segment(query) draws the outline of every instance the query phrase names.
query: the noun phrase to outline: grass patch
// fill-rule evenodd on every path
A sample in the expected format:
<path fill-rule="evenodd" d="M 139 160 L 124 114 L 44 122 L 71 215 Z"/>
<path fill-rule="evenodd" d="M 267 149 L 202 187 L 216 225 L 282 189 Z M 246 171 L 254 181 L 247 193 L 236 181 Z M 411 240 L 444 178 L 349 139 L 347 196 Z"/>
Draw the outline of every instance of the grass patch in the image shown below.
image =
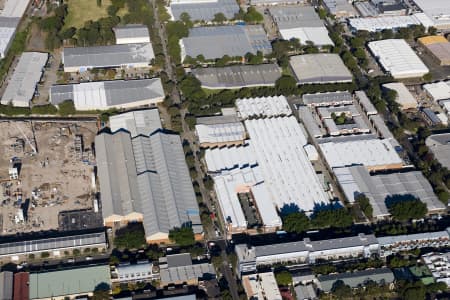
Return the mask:
<path fill-rule="evenodd" d="M 107 9 L 111 4 L 111 0 L 102 0 L 102 4 L 101 7 L 97 6 L 97 0 L 70 0 L 65 2 L 68 6 L 68 14 L 65 20 L 65 24 L 63 29 L 74 27 L 78 29 L 84 27 L 84 24 L 88 21 L 95 21 L 99 19 L 104 17 L 108 17 Z M 120 10 L 117 14 L 119 17 L 123 17 L 127 13 L 127 9 L 125 8 Z"/>

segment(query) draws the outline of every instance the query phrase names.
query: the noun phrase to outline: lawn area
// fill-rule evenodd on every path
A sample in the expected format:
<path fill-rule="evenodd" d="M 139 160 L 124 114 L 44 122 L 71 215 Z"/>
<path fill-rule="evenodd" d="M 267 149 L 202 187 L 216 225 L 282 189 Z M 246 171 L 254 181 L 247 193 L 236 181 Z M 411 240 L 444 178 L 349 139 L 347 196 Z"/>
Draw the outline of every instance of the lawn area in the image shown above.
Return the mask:
<path fill-rule="evenodd" d="M 97 6 L 97 0 L 68 0 L 66 2 L 68 6 L 68 14 L 65 19 L 65 23 L 64 28 L 74 27 L 77 28 L 82 28 L 86 22 L 90 20 L 95 21 L 101 18 L 108 16 L 107 9 L 111 4 L 111 0 L 102 0 L 102 4 L 101 7 Z M 126 9 L 121 9 L 117 15 L 122 16 L 127 13 Z"/>

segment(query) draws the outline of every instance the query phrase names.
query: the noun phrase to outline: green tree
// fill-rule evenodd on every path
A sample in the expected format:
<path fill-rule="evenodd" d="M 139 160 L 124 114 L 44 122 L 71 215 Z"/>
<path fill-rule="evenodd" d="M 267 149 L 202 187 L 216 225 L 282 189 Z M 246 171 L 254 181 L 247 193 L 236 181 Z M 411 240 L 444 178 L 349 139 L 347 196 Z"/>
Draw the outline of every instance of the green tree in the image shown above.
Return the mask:
<path fill-rule="evenodd" d="M 433 80 L 433 75 L 430 73 L 428 73 L 423 76 L 423 80 L 429 82 Z"/>
<path fill-rule="evenodd" d="M 339 227 L 343 228 L 348 227 L 352 224 L 352 217 L 345 207 L 336 207 L 331 205 L 321 209 L 314 213 L 311 221 L 313 226 L 317 228 L 335 227 Z"/>
<path fill-rule="evenodd" d="M 287 75 L 283 75 L 283 76 L 276 80 L 275 87 L 276 91 L 280 93 L 285 94 L 287 95 L 292 94 L 296 91 L 297 87 L 297 81 L 291 76 Z"/>
<path fill-rule="evenodd" d="M 102 6 L 102 0 L 97 0 L 96 3 L 97 1 L 97 6 L 100 7 Z"/>
<path fill-rule="evenodd" d="M 308 217 L 306 216 L 304 212 L 295 212 L 287 215 L 283 218 L 283 229 L 289 232 L 301 233 L 307 231 L 310 227 L 310 221 Z"/>
<path fill-rule="evenodd" d="M 250 6 L 245 14 L 243 18 L 245 22 L 252 23 L 259 23 L 263 22 L 264 19 L 262 15 L 257 11 L 255 7 L 251 6 Z"/>
<path fill-rule="evenodd" d="M 114 243 L 115 247 L 122 249 L 137 249 L 141 247 L 146 244 L 145 233 L 143 227 L 141 223 L 136 223 L 132 224 L 128 224 L 126 227 L 116 230 L 115 234 Z"/>
<path fill-rule="evenodd" d="M 417 198 L 411 195 L 395 195 L 386 199 L 386 204 L 391 215 L 396 219 L 400 221 L 406 221 L 412 219 L 420 219 L 424 217 L 427 212 L 427 208 L 426 204 L 421 201 Z"/>
<path fill-rule="evenodd" d="M 347 285 L 341 280 L 337 280 L 337 281 L 333 283 L 331 291 L 333 295 L 334 295 L 339 299 L 348 298 L 352 297 L 352 291 L 351 287 Z"/>
<path fill-rule="evenodd" d="M 74 102 L 71 100 L 66 100 L 59 104 L 58 105 L 59 114 L 63 116 L 65 116 L 72 115 L 76 113 L 76 108 L 75 110 Z"/>
<path fill-rule="evenodd" d="M 213 22 L 221 24 L 227 21 L 227 20 L 226 16 L 222 13 L 216 13 L 214 16 L 213 20 L 212 20 Z"/>
<path fill-rule="evenodd" d="M 44 259 L 50 257 L 50 253 L 48 252 L 41 252 L 40 257 Z"/>
<path fill-rule="evenodd" d="M 169 231 L 169 239 L 173 241 L 180 246 L 191 246 L 195 244 L 195 237 L 193 231 L 191 227 L 184 227 L 180 228 L 175 228 Z"/>
<path fill-rule="evenodd" d="M 360 208 L 363 212 L 367 218 L 371 219 L 373 216 L 373 208 L 369 201 L 368 197 L 363 194 L 358 194 L 355 198 L 356 203 L 358 204 Z"/>
<path fill-rule="evenodd" d="M 292 276 L 290 272 L 286 271 L 282 271 L 280 272 L 275 274 L 276 281 L 279 286 L 288 286 L 292 284 Z"/>

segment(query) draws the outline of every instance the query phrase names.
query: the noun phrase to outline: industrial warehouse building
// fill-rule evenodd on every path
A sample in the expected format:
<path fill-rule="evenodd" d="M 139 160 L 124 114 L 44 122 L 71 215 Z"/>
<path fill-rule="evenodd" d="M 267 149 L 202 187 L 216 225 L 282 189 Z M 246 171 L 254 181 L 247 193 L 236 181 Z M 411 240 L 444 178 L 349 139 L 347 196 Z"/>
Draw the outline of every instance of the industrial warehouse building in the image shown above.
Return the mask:
<path fill-rule="evenodd" d="M 344 18 L 357 16 L 358 15 L 352 4 L 352 3 L 347 0 L 323 0 L 323 4 L 328 13 L 332 14 L 339 18 Z"/>
<path fill-rule="evenodd" d="M 43 252 L 48 252 L 55 256 L 60 256 L 64 250 L 78 249 L 82 250 L 85 248 L 96 248 L 100 250 L 107 248 L 105 234 L 103 231 L 96 233 L 90 233 L 75 235 L 67 235 L 56 237 L 49 237 L 37 239 L 26 240 L 22 239 L 21 241 L 7 241 L 6 239 L 0 243 L 0 258 L 8 257 L 13 261 L 18 261 L 22 258 L 27 258 L 29 254 L 39 255 Z"/>
<path fill-rule="evenodd" d="M 283 299 L 280 292 L 274 273 L 271 271 L 267 272 L 242 276 L 242 284 L 246 292 L 248 299 L 262 299 L 281 300 Z"/>
<path fill-rule="evenodd" d="M 101 68 L 142 68 L 149 67 L 151 60 L 155 58 L 155 57 L 151 43 L 139 43 L 137 44 L 124 44 L 105 46 L 84 47 L 64 48 L 62 62 L 64 65 L 64 72 L 83 72 L 90 69 Z"/>
<path fill-rule="evenodd" d="M 321 20 L 315 10 L 312 6 L 277 6 L 279 7 L 269 8 L 270 14 L 275 24 L 277 25 L 279 33 L 284 40 L 290 40 L 294 38 L 298 39 L 301 44 L 306 44 L 307 40 L 317 46 L 334 45 L 332 41 L 328 35 L 328 31 L 324 24 L 323 20 Z"/>
<path fill-rule="evenodd" d="M 412 0 L 423 12 L 427 17 L 429 19 L 430 25 L 424 27 L 428 27 L 432 26 L 440 30 L 450 29 L 450 7 L 447 0 Z"/>
<path fill-rule="evenodd" d="M 118 225 L 125 225 L 131 222 L 142 222 L 148 243 L 168 242 L 169 230 L 187 225 L 192 225 L 194 233 L 200 235 L 202 231 L 198 207 L 179 136 L 163 132 L 161 130 L 132 137 L 127 127 L 114 133 L 100 133 L 95 140 L 95 146 L 100 187 L 102 210 L 105 226 L 112 227 Z"/>
<path fill-rule="evenodd" d="M 384 284 L 389 285 L 394 283 L 395 279 L 393 272 L 388 268 L 380 268 L 378 269 L 370 269 L 358 271 L 318 276 L 318 282 L 319 288 L 323 291 L 327 293 L 331 292 L 336 281 L 341 281 L 352 288 L 357 288 L 365 285 L 368 281 L 375 282 L 378 284 Z"/>
<path fill-rule="evenodd" d="M 390 216 L 386 202 L 391 198 L 406 195 L 416 197 L 426 204 L 429 214 L 434 214 L 443 213 L 446 208 L 433 192 L 433 188 L 420 171 L 396 172 L 371 175 L 365 166 L 354 166 L 344 168 L 334 168 L 333 171 L 347 199 L 350 203 L 354 203 L 357 195 L 362 194 L 368 198 L 373 209 L 373 217 L 376 219 L 383 219 Z"/>
<path fill-rule="evenodd" d="M 132 138 L 142 134 L 143 135 L 148 135 L 162 128 L 161 120 L 159 114 L 159 112 L 157 108 L 153 109 L 148 109 L 132 111 L 112 116 L 109 119 L 109 121 L 111 132 L 116 132 L 120 130 L 126 129 L 130 133 Z"/>
<path fill-rule="evenodd" d="M 195 127 L 196 134 L 199 140 L 201 147 L 217 147 L 237 145 L 243 144 L 246 137 L 245 129 L 243 125 L 235 115 L 226 115 L 220 116 L 204 117 L 198 118 Z"/>
<path fill-rule="evenodd" d="M 399 79 L 421 77 L 429 72 L 429 70 L 417 55 L 410 47 L 404 39 L 388 39 L 386 40 L 375 41 L 368 43 L 368 46 L 373 55 L 385 71 L 391 74 L 395 79 Z"/>
<path fill-rule="evenodd" d="M 23 52 L 19 59 L 19 60 L 9 81 L 1 99 L 1 104 L 6 105 L 10 103 L 14 106 L 25 107 L 30 107 L 30 102 L 34 96 L 36 91 L 36 87 L 42 76 L 48 59 L 48 53 L 30 52 Z"/>
<path fill-rule="evenodd" d="M 413 25 L 421 25 L 421 19 L 424 15 L 420 13 L 404 16 L 386 16 L 378 17 L 352 18 L 348 20 L 349 24 L 353 31 L 358 31 L 363 30 L 371 32 L 378 32 L 384 30 L 396 30 L 402 28 L 406 28 Z M 365 3 L 363 2 L 357 2 L 360 3 Z"/>
<path fill-rule="evenodd" d="M 270 86 L 275 86 L 275 81 L 281 77 L 281 68 L 275 64 L 262 64 L 260 65 L 237 65 L 222 67 L 196 68 L 191 71 L 194 76 L 200 81 L 203 88 L 214 89 L 237 89 L 245 87 Z"/>
<path fill-rule="evenodd" d="M 290 56 L 290 67 L 294 74 L 299 84 L 321 84 L 330 83 L 351 82 L 353 78 L 351 73 L 340 58 L 338 54 L 306 54 L 304 55 Z"/>
<path fill-rule="evenodd" d="M 307 139 L 295 118 L 291 117 L 275 117 L 259 119 L 249 119 L 244 122 L 250 138 L 245 145 L 239 147 L 208 149 L 205 153 L 205 159 L 208 171 L 214 178 L 216 192 L 224 218 L 229 221 L 228 229 L 234 232 L 241 231 L 251 228 L 256 224 L 260 224 L 264 230 L 275 230 L 281 227 L 281 220 L 277 214 L 277 210 L 284 210 L 294 206 L 309 213 L 318 205 L 330 203 L 328 197 L 310 161 L 305 148 L 308 144 Z M 251 214 L 243 203 L 249 202 L 241 198 L 249 195 L 257 214 Z M 259 117 L 274 114 L 269 108 L 266 113 L 255 115 L 248 114 L 248 118 Z"/>
<path fill-rule="evenodd" d="M 161 286 L 188 284 L 197 286 L 201 280 L 213 280 L 216 276 L 213 265 L 206 262 L 193 264 L 190 253 L 183 253 L 181 254 L 174 254 L 159 258 L 159 266 L 160 270 Z"/>
<path fill-rule="evenodd" d="M 0 14 L 0 59 L 4 58 L 11 45 L 16 33 L 17 28 L 21 19 L 23 16 L 30 1 L 28 0 L 7 0 L 2 2 L 3 8 Z"/>
<path fill-rule="evenodd" d="M 239 14 L 239 6 L 235 0 L 208 0 L 204 1 L 185 1 L 181 2 L 175 1 L 171 1 L 168 11 L 171 16 L 172 20 L 180 20 L 181 14 L 186 13 L 190 16 L 190 21 L 212 21 L 215 17 L 216 14 L 221 13 L 225 16 L 226 19 L 233 19 L 238 12 Z"/>
<path fill-rule="evenodd" d="M 253 117 L 267 117 L 284 116 L 288 116 L 292 114 L 292 111 L 289 105 L 285 96 L 281 95 L 282 96 L 274 96 L 262 97 L 250 98 L 238 99 L 235 101 L 238 112 L 241 118 L 246 119 Z"/>
<path fill-rule="evenodd" d="M 118 26 L 112 29 L 114 30 L 116 40 L 116 44 L 129 44 L 146 43 L 150 43 L 150 37 L 148 27 L 144 25 L 136 24 L 126 24 L 128 25 Z"/>
<path fill-rule="evenodd" d="M 342 137 L 324 138 L 319 141 L 319 146 L 330 168 L 345 167 L 355 165 L 363 165 L 369 170 L 373 171 L 377 170 L 396 169 L 401 169 L 404 165 L 403 161 L 397 153 L 392 143 L 387 139 L 379 139 L 372 135 L 368 134 L 369 135 L 359 135 Z"/>
<path fill-rule="evenodd" d="M 108 265 L 100 265 L 98 266 L 90 266 L 79 268 L 75 268 L 64 270 L 42 272 L 40 273 L 31 273 L 29 277 L 29 295 L 30 299 L 44 299 L 61 300 L 69 298 L 74 298 L 81 295 L 93 295 L 93 292 L 97 289 L 102 288 L 108 291 L 111 285 L 110 274 L 110 269 Z"/>
<path fill-rule="evenodd" d="M 444 133 L 442 134 L 437 134 L 431 135 L 425 140 L 426 145 L 433 154 L 434 156 L 444 168 L 450 169 L 450 133 Z"/>
<path fill-rule="evenodd" d="M 272 48 L 265 31 L 261 25 L 233 25 L 229 26 L 195 27 L 189 30 L 189 36 L 180 40 L 181 56 L 183 61 L 188 56 L 194 58 L 201 55 L 206 59 L 217 59 L 227 55 L 231 57 L 243 57 L 248 53 L 257 54 L 258 50 L 264 54 L 268 54 L 272 52 Z"/>
<path fill-rule="evenodd" d="M 53 85 L 50 90 L 50 103 L 57 105 L 67 100 L 73 100 L 76 110 L 97 110 L 95 109 L 106 110 L 112 108 L 129 108 L 155 104 L 164 101 L 165 95 L 160 78 L 154 78 L 152 79 L 130 80 L 100 81 L 98 82 L 86 82 L 77 84 L 61 85 Z"/>
<path fill-rule="evenodd" d="M 446 66 L 450 65 L 450 43 L 445 37 L 441 36 L 429 36 L 427 37 L 419 38 L 418 41 L 428 52 L 434 59 L 438 64 L 442 66 Z"/>
<path fill-rule="evenodd" d="M 423 85 L 423 88 L 428 96 L 432 98 L 435 101 L 447 100 L 450 99 L 450 81 L 442 81 L 440 82 L 439 82 L 428 84 Z"/>
<path fill-rule="evenodd" d="M 414 109 L 416 108 L 418 104 L 416 99 L 415 98 L 405 85 L 404 83 L 398 82 L 395 82 L 391 83 L 383 84 L 382 87 L 386 89 L 395 91 L 396 92 L 396 96 L 395 100 L 399 105 L 402 110 Z"/>
<path fill-rule="evenodd" d="M 238 272 L 243 273 L 256 271 L 257 266 L 264 266 L 294 262 L 312 264 L 319 260 L 330 260 L 337 259 L 341 260 L 346 257 L 369 257 L 373 254 L 377 254 L 379 250 L 379 244 L 376 237 L 372 235 L 358 234 L 360 235 L 335 239 L 312 241 L 308 238 L 298 242 L 292 242 L 259 246 L 249 246 L 246 244 L 239 244 L 234 247 L 238 258 Z"/>

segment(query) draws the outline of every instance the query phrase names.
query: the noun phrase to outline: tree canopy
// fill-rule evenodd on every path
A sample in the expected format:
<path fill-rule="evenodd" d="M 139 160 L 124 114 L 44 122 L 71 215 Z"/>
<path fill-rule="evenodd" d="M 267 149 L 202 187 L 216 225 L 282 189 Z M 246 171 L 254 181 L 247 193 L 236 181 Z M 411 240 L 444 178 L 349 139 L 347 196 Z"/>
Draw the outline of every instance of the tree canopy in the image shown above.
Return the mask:
<path fill-rule="evenodd" d="M 343 228 L 351 226 L 353 220 L 351 215 L 345 207 L 341 207 L 333 205 L 330 205 L 320 209 L 313 214 L 312 219 L 312 223 L 313 227 L 318 228 L 334 227 L 338 227 Z"/>
<path fill-rule="evenodd" d="M 288 232 L 302 233 L 303 232 L 307 231 L 310 227 L 310 221 L 308 217 L 306 216 L 304 212 L 294 212 L 287 215 L 283 218 L 283 229 Z"/>
<path fill-rule="evenodd" d="M 169 239 L 173 241 L 180 246 L 191 246 L 195 244 L 195 237 L 193 231 L 191 227 L 184 227 L 180 228 L 175 228 L 169 231 Z"/>
<path fill-rule="evenodd" d="M 424 217 L 427 212 L 427 208 L 426 204 L 419 199 L 411 195 L 394 195 L 386 199 L 386 204 L 390 213 L 391 213 L 394 218 L 400 221 L 406 221 L 412 219 L 420 219 Z"/>
<path fill-rule="evenodd" d="M 355 198 L 356 203 L 358 204 L 360 208 L 363 212 L 367 218 L 371 219 L 373 216 L 373 208 L 370 203 L 369 199 L 363 194 L 358 194 Z"/>
<path fill-rule="evenodd" d="M 277 284 L 281 286 L 287 286 L 292 284 L 292 276 L 290 272 L 286 271 L 281 271 L 283 272 L 276 273 L 275 276 Z"/>
<path fill-rule="evenodd" d="M 134 223 L 128 225 L 125 227 L 117 230 L 115 233 L 114 243 L 115 247 L 123 249 L 137 249 L 141 247 L 146 244 L 145 233 L 143 227 L 141 223 Z"/>

